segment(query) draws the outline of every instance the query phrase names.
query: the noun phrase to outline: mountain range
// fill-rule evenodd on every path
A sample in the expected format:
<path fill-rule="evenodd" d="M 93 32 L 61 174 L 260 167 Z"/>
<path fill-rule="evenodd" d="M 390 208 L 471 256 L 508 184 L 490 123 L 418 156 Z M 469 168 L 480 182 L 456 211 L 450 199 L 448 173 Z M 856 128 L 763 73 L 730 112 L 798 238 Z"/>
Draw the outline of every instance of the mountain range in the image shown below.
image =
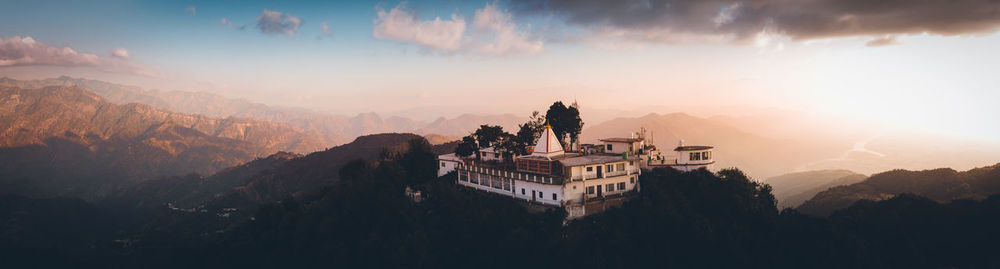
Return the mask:
<path fill-rule="evenodd" d="M 351 117 L 324 113 L 299 108 L 279 107 L 252 102 L 244 99 L 230 98 L 211 93 L 200 92 L 149 90 L 134 86 L 123 85 L 101 81 L 62 76 L 62 77 L 37 80 L 18 80 L 5 77 L 0 79 L 0 86 L 17 87 L 27 89 L 51 86 L 68 86 L 75 85 L 92 92 L 115 104 L 139 103 L 163 110 L 220 118 L 237 117 L 286 124 L 301 132 L 316 135 L 326 148 L 347 143 L 359 136 L 378 133 L 409 132 L 423 135 L 432 134 L 454 137 L 459 137 L 469 134 L 482 124 L 500 125 L 509 130 L 515 130 L 517 124 L 525 122 L 526 118 L 508 114 L 500 115 L 483 115 L 463 114 L 451 119 L 441 117 L 432 122 L 422 122 L 399 116 L 383 117 L 373 112 L 361 113 Z"/>
<path fill-rule="evenodd" d="M 763 181 L 773 188 L 772 192 L 778 200 L 778 207 L 779 209 L 796 207 L 820 192 L 836 186 L 848 185 L 860 182 L 867 178 L 865 175 L 855 173 L 848 170 L 821 170 L 817 171 L 797 172 L 769 178 Z"/>
<path fill-rule="evenodd" d="M 903 170 L 899 169 L 876 174 L 860 182 L 848 185 L 834 187 L 820 192 L 796 208 L 801 212 L 814 215 L 825 216 L 839 209 L 848 207 L 861 200 L 878 201 L 885 200 L 901 194 L 914 194 L 944 203 L 959 199 L 972 199 L 981 200 L 990 195 L 1000 193 L 1000 163 L 990 166 L 982 167 L 960 172 L 950 168 L 944 168 L 915 171 Z"/>
<path fill-rule="evenodd" d="M 310 152 L 324 148 L 317 137 L 296 130 L 284 124 L 237 118 L 217 118 L 172 112 L 134 103 L 118 105 L 76 86 L 52 86 L 38 89 L 0 87 L 0 161 L 0 183 L 5 191 L 41 195 L 66 195 L 86 197 L 98 196 L 130 182 L 137 182 L 177 173 L 193 172 L 207 174 L 279 151 Z"/>

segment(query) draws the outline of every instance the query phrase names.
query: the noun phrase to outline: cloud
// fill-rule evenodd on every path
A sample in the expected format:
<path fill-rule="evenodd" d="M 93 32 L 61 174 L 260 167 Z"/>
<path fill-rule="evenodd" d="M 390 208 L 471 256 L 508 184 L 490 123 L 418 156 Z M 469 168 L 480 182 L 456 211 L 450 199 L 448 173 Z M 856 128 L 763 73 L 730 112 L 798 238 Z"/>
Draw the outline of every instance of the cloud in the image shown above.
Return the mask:
<path fill-rule="evenodd" d="M 0 68 L 23 66 L 51 66 L 74 67 L 91 67 L 105 72 L 122 73 L 129 73 L 153 77 L 160 76 L 159 72 L 128 61 L 130 55 L 127 50 L 120 48 L 112 51 L 113 58 L 105 58 L 92 54 L 78 52 L 69 47 L 58 48 L 36 41 L 31 37 L 23 37 L 15 36 L 6 39 L 0 38 Z"/>
<path fill-rule="evenodd" d="M 544 45 L 542 41 L 530 39 L 522 27 L 513 22 L 511 14 L 498 8 L 496 4 L 488 3 L 482 8 L 476 10 L 472 19 L 471 31 L 465 31 L 469 27 L 465 19 L 457 14 L 452 14 L 450 20 L 443 20 L 439 17 L 423 21 L 419 20 L 414 12 L 407 10 L 403 4 L 398 5 L 388 11 L 378 8 L 373 33 L 374 38 L 417 44 L 426 49 L 446 53 L 458 53 L 467 52 L 490 55 L 501 56 L 511 54 L 533 54 L 543 51 Z"/>
<path fill-rule="evenodd" d="M 871 40 L 866 43 L 866 46 L 870 47 L 874 47 L 885 46 L 894 45 L 899 43 L 895 36 L 886 36 L 884 37 L 876 38 Z"/>
<path fill-rule="evenodd" d="M 273 11 L 265 9 L 262 12 L 261 16 L 256 19 L 257 23 L 257 27 L 263 34 L 274 34 L 279 35 L 294 36 L 300 26 L 304 22 L 301 18 L 283 13 L 279 11 Z"/>
<path fill-rule="evenodd" d="M 478 52 L 497 55 L 503 55 L 511 53 L 519 53 L 534 54 L 542 51 L 544 47 L 543 42 L 536 40 L 530 40 L 525 33 L 519 30 L 517 25 L 512 21 L 510 14 L 497 8 L 496 4 L 488 4 L 483 8 L 475 11 L 474 20 L 474 28 L 481 37 L 479 40 L 485 39 L 485 43 L 478 45 L 476 49 Z"/>
<path fill-rule="evenodd" d="M 184 10 L 192 15 L 196 15 L 197 11 L 195 7 L 193 6 L 189 6 Z"/>
<path fill-rule="evenodd" d="M 117 48 L 113 50 L 112 50 L 110 54 L 111 56 L 116 58 L 125 60 L 129 59 L 131 55 L 130 54 L 128 50 L 123 48 Z"/>
<path fill-rule="evenodd" d="M 327 22 L 323 21 L 325 22 L 321 22 L 320 26 L 320 30 L 321 30 L 319 38 L 326 37 L 332 37 L 333 35 L 333 33 L 329 26 Z"/>
<path fill-rule="evenodd" d="M 440 51 L 453 52 L 459 50 L 462 45 L 462 40 L 466 26 L 464 19 L 457 14 L 453 14 L 450 20 L 442 20 L 438 17 L 429 21 L 419 21 L 413 12 L 406 10 L 402 3 L 388 11 L 378 9 L 373 32 L 373 36 L 378 39 L 391 40 L 415 43 L 428 48 Z"/>
<path fill-rule="evenodd" d="M 859 0 L 687 0 L 605 1 L 593 0 L 512 0 L 511 7 L 516 16 L 550 16 L 569 24 L 583 27 L 593 34 L 616 33 L 612 35 L 623 39 L 659 43 L 669 43 L 704 39 L 751 42 L 762 32 L 776 33 L 797 41 L 840 37 L 865 36 L 881 37 L 891 35 L 920 34 L 926 33 L 944 36 L 991 33 L 1000 29 L 1000 1 L 990 0 L 923 1 L 901 0 L 883 0 L 879 1 Z"/>
<path fill-rule="evenodd" d="M 233 23 L 227 18 L 223 18 L 220 20 L 220 24 L 221 24 L 228 27 L 233 27 Z"/>

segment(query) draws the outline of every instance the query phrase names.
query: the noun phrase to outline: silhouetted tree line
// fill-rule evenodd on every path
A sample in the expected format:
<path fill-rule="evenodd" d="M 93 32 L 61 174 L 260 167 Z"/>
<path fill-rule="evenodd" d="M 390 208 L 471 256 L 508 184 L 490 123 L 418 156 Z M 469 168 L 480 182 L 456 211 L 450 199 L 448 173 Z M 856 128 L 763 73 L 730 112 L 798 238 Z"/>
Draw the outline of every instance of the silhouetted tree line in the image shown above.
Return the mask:
<path fill-rule="evenodd" d="M 995 195 L 981 201 L 959 200 L 944 204 L 909 194 L 878 202 L 861 201 L 826 218 L 810 217 L 789 209 L 779 212 L 769 186 L 755 182 L 735 168 L 713 173 L 703 170 L 685 173 L 670 169 L 655 169 L 640 176 L 641 195 L 615 209 L 564 224 L 565 211 L 557 208 L 534 214 L 513 200 L 455 186 L 453 174 L 436 179 L 434 155 L 425 140 L 413 140 L 404 152 L 385 152 L 377 162 L 353 161 L 340 168 L 340 182 L 307 196 L 261 205 L 253 218 L 228 225 L 208 225 L 191 215 L 158 218 L 151 224 L 135 226 L 133 232 L 143 234 L 129 246 L 111 241 L 122 235 L 100 228 L 108 213 L 79 200 L 48 202 L 8 196 L 0 196 L 0 245 L 5 264 L 28 264 L 45 267 L 72 264 L 100 267 L 239 267 L 298 268 L 302 267 L 363 268 L 509 268 L 513 266 L 535 268 L 661 268 L 891 268 L 1000 267 L 997 242 L 1000 236 L 1000 196 Z M 423 191 L 427 199 L 417 204 L 403 194 L 407 186 Z"/>

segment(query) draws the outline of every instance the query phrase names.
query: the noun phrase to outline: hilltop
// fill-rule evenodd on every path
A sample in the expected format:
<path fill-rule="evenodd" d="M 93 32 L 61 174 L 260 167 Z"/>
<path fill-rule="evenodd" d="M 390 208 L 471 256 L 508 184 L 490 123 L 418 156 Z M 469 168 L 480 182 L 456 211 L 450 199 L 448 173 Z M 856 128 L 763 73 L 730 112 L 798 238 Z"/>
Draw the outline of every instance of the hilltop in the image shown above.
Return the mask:
<path fill-rule="evenodd" d="M 819 216 L 826 216 L 839 209 L 847 207 L 861 200 L 875 201 L 886 200 L 901 194 L 910 194 L 922 196 L 940 202 L 944 203 L 959 199 L 984 199 L 989 196 L 1000 192 L 1000 164 L 960 172 L 949 168 L 914 171 L 903 170 L 899 169 L 876 174 L 858 183 L 836 187 L 820 192 L 796 208 L 801 212 Z"/>

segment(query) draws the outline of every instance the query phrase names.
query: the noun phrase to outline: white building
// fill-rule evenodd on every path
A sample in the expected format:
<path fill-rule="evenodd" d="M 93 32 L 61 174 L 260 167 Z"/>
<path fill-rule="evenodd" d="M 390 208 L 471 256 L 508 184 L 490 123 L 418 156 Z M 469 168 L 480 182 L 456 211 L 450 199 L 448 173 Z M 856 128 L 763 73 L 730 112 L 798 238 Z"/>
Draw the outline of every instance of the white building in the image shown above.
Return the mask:
<path fill-rule="evenodd" d="M 496 151 L 494 147 L 488 147 L 479 150 L 480 155 L 480 159 L 483 161 L 498 161 L 502 160 L 502 158 L 501 154 L 497 151 Z"/>
<path fill-rule="evenodd" d="M 513 163 L 505 162 L 494 162 L 454 161 L 453 154 L 439 156 L 440 166 L 439 175 L 453 164 L 457 164 L 454 169 L 458 174 L 458 185 L 544 205 L 565 207 L 569 213 L 569 218 L 576 218 L 604 210 L 609 202 L 618 204 L 639 190 L 640 157 L 625 154 L 605 153 L 591 154 L 569 153 L 565 152 L 550 127 L 546 127 L 529 156 L 517 156 Z"/>
<path fill-rule="evenodd" d="M 454 153 L 448 153 L 450 154 L 439 155 L 438 158 L 439 163 L 438 172 L 438 177 L 440 177 L 455 170 L 457 167 L 463 160 Z"/>
<path fill-rule="evenodd" d="M 712 170 L 715 162 L 712 153 L 714 147 L 710 146 L 685 146 L 682 139 L 674 150 L 675 156 L 671 157 L 661 155 L 659 152 L 654 152 L 646 156 L 645 162 L 651 167 L 660 167 L 667 166 L 684 172 L 696 170 L 702 168 Z"/>

